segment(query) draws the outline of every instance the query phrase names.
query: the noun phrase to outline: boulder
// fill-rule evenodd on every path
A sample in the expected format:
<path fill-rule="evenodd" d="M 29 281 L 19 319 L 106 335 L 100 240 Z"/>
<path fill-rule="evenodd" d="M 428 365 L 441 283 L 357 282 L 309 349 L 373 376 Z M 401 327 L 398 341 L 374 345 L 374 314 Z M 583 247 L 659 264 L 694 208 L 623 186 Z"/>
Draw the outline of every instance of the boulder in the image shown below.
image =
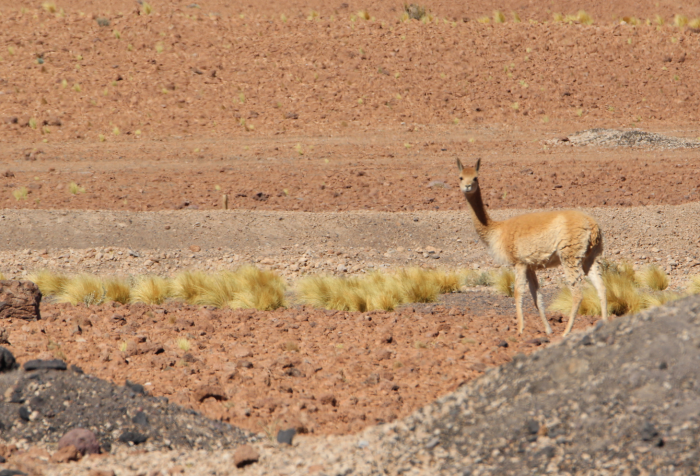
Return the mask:
<path fill-rule="evenodd" d="M 0 319 L 12 318 L 16 318 L 28 320 L 35 320 L 40 319 L 40 304 L 42 295 L 37 286 L 33 283 L 29 281 L 3 280 L 0 283 Z"/>
<path fill-rule="evenodd" d="M 58 443 L 58 448 L 61 449 L 68 446 L 74 446 L 81 455 L 90 454 L 100 454 L 100 445 L 95 435 L 92 431 L 82 428 L 74 428 L 62 436 Z"/>

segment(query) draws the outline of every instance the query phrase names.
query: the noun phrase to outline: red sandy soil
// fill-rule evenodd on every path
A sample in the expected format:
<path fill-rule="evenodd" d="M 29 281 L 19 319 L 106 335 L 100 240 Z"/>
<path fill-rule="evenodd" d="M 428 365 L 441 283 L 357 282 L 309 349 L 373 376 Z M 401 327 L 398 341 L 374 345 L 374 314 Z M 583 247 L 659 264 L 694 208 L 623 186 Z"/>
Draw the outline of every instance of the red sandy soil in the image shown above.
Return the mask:
<path fill-rule="evenodd" d="M 272 432 L 292 426 L 317 434 L 347 433 L 404 416 L 493 367 L 509 361 L 517 353 L 530 353 L 541 344 L 532 340 L 545 337 L 538 317 L 528 314 L 524 336 L 513 333 L 512 301 L 489 294 L 471 293 L 468 304 L 464 298 L 458 307 L 414 305 L 395 312 L 350 313 L 302 308 L 292 308 L 271 312 L 212 310 L 174 304 L 159 307 L 142 305 L 89 307 L 51 304 L 42 305 L 43 320 L 28 323 L 14 319 L 6 323 L 12 350 L 20 362 L 38 357 L 60 357 L 96 376 L 122 384 L 128 379 L 145 385 L 150 394 L 169 397 L 169 401 L 195 409 L 210 417 L 258 432 Z M 566 325 L 556 315 L 551 316 L 555 341 Z M 581 316 L 576 323 L 577 330 L 591 325 L 595 319 Z M 192 346 L 187 352 L 178 348 L 177 339 L 186 338 Z"/>

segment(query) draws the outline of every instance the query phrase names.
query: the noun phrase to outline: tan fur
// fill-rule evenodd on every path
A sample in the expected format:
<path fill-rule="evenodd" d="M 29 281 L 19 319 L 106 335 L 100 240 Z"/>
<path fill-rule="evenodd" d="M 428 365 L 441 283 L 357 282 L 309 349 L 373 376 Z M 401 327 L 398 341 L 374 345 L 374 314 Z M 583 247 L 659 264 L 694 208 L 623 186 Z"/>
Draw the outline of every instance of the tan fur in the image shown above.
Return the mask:
<path fill-rule="evenodd" d="M 543 300 L 536 274 L 537 269 L 562 266 L 573 297 L 572 309 L 564 335 L 569 334 L 582 299 L 582 282 L 585 275 L 590 277 L 601 301 L 602 319 L 607 320 L 607 306 L 606 293 L 599 261 L 603 251 L 603 237 L 597 222 L 591 217 L 576 210 L 551 211 L 526 214 L 503 221 L 495 221 L 490 218 L 484 206 L 478 182 L 479 159 L 474 167 L 465 167 L 457 160 L 460 173 L 460 187 L 470 206 L 473 222 L 478 235 L 487 246 L 492 257 L 502 265 L 513 265 L 516 278 L 514 291 L 518 324 L 518 332 L 522 334 L 524 326 L 522 310 L 522 299 L 528 286 L 548 335 L 552 332 L 545 315 Z"/>

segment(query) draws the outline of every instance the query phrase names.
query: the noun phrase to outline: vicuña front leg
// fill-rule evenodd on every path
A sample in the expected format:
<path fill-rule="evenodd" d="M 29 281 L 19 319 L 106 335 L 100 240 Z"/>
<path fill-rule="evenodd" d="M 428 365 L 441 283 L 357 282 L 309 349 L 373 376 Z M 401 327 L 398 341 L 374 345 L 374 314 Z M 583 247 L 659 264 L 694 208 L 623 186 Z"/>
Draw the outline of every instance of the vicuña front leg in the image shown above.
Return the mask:
<path fill-rule="evenodd" d="M 518 333 L 522 335 L 524 328 L 524 321 L 522 309 L 522 302 L 526 287 L 527 276 L 526 278 L 527 267 L 521 264 L 515 265 L 515 272 L 514 295 L 516 306 L 516 312 L 518 328 Z"/>
<path fill-rule="evenodd" d="M 552 330 L 546 318 L 544 302 L 542 293 L 540 289 L 535 270 L 531 268 L 527 268 L 527 279 L 531 295 L 536 308 L 537 308 L 545 329 L 546 334 L 551 334 Z"/>

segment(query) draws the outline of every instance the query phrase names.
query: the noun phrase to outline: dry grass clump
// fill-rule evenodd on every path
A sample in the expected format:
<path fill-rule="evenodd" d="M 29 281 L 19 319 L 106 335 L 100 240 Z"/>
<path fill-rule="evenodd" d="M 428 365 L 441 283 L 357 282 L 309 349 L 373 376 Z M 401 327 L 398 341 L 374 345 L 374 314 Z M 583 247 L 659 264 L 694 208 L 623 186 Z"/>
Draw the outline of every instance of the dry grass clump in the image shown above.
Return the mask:
<path fill-rule="evenodd" d="M 689 282 L 687 286 L 686 291 L 688 294 L 700 294 L 700 275 L 695 275 L 697 276 L 692 277 Z"/>
<path fill-rule="evenodd" d="M 101 279 L 93 275 L 85 274 L 81 274 L 67 280 L 60 294 L 57 294 L 57 302 L 67 302 L 74 305 L 81 303 L 89 305 L 101 304 L 105 299 L 106 293 L 102 283 Z"/>
<path fill-rule="evenodd" d="M 642 286 L 649 288 L 655 291 L 663 291 L 668 287 L 669 283 L 668 277 L 664 270 L 655 264 L 651 264 L 637 274 L 636 275 L 637 282 Z"/>
<path fill-rule="evenodd" d="M 427 11 L 425 7 L 413 3 L 411 4 L 404 4 L 403 8 L 404 12 L 402 19 L 409 19 L 422 20 L 427 15 Z"/>
<path fill-rule="evenodd" d="M 470 269 L 468 270 L 464 270 L 460 272 L 461 284 L 468 287 L 485 286 L 492 286 L 494 283 L 494 276 L 492 273 L 485 271 L 481 271 L 474 269 Z"/>
<path fill-rule="evenodd" d="M 493 276 L 492 281 L 492 285 L 495 290 L 504 295 L 508 297 L 514 297 L 514 291 L 515 275 L 513 270 L 509 268 L 504 268 L 497 272 Z"/>
<path fill-rule="evenodd" d="M 123 304 L 129 303 L 131 300 L 131 287 L 126 279 L 115 277 L 105 278 L 103 282 L 103 286 L 105 293 L 105 302 L 117 302 Z"/>
<path fill-rule="evenodd" d="M 1 271 L 0 273 L 0 281 L 4 280 L 6 279 L 3 273 Z"/>
<path fill-rule="evenodd" d="M 605 260 L 602 262 L 603 274 L 603 280 L 606 287 L 609 313 L 616 315 L 635 313 L 647 308 L 657 306 L 681 298 L 682 294 L 664 291 L 669 285 L 668 277 L 664 271 L 656 265 L 651 264 L 637 274 L 630 263 L 616 263 Z M 583 298 L 579 314 L 586 315 L 601 315 L 600 303 L 596 291 L 588 279 L 583 286 Z M 571 293 L 568 287 L 563 287 L 550 306 L 551 310 L 569 313 L 572 305 Z M 697 292 L 700 292 L 700 277 L 696 277 L 697 281 Z M 691 295 L 692 279 L 688 286 L 687 293 Z M 640 287 L 648 289 L 652 292 L 643 292 Z"/>
<path fill-rule="evenodd" d="M 43 295 L 57 295 L 62 294 L 65 287 L 69 279 L 64 275 L 52 273 L 48 270 L 44 269 L 28 276 L 28 280 L 36 284 Z"/>
<path fill-rule="evenodd" d="M 457 273 L 417 268 L 408 268 L 389 274 L 374 272 L 366 276 L 342 278 L 326 276 L 315 276 L 302 279 L 297 286 L 297 291 L 300 301 L 314 306 L 328 309 L 349 311 L 392 310 L 402 304 L 416 302 L 435 302 L 439 294 L 457 291 L 464 279 Z"/>
<path fill-rule="evenodd" d="M 147 304 L 151 304 L 160 305 L 170 296 L 170 283 L 164 278 L 157 276 L 142 276 L 137 278 L 135 284 L 131 290 L 131 302 L 141 302 Z"/>
<path fill-rule="evenodd" d="M 201 272 L 185 272 L 177 275 L 172 284 L 172 296 L 192 304 L 237 308 L 254 308 L 260 310 L 273 310 L 285 305 L 284 295 L 286 287 L 282 278 L 277 274 L 271 271 L 264 271 L 252 266 L 243 266 L 234 272 L 224 271 L 215 275 L 207 275 Z"/>
<path fill-rule="evenodd" d="M 233 278 L 238 286 L 238 291 L 234 298 L 227 304 L 233 308 L 252 308 L 260 310 L 273 310 L 285 305 L 284 295 L 286 288 L 283 278 L 276 273 L 271 271 L 261 270 L 253 266 L 243 266 L 233 273 Z"/>

